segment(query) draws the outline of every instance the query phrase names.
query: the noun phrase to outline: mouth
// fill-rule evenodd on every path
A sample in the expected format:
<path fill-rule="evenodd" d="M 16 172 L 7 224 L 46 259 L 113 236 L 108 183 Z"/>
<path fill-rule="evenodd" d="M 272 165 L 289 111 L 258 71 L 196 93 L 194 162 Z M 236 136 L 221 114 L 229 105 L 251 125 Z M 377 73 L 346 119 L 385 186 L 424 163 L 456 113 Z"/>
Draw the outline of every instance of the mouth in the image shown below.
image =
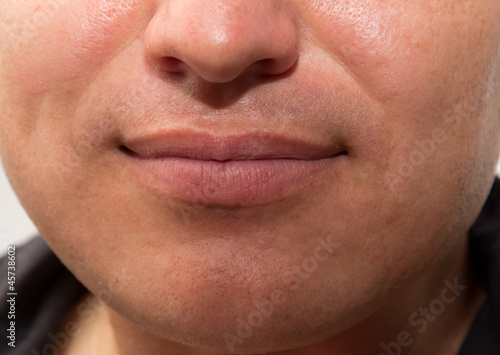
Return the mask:
<path fill-rule="evenodd" d="M 155 194 L 169 199 L 211 207 L 241 207 L 263 205 L 282 200 L 298 193 L 303 193 L 316 183 L 321 181 L 327 173 L 347 157 L 347 149 L 340 143 L 322 142 L 312 139 L 306 139 L 304 134 L 297 136 L 259 132 L 253 132 L 242 134 L 221 134 L 183 130 L 177 131 L 158 132 L 123 139 L 120 149 L 121 155 L 128 161 L 126 165 L 137 178 L 141 185 L 145 186 Z"/>

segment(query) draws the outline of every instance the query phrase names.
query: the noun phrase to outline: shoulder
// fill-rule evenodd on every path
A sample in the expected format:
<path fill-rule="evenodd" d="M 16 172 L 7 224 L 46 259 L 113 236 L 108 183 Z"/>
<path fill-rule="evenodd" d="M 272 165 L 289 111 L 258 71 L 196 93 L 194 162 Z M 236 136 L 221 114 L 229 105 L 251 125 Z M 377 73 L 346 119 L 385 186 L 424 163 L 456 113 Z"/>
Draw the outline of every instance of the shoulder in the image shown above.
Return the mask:
<path fill-rule="evenodd" d="M 470 239 L 470 253 L 473 264 L 477 274 L 481 280 L 486 286 L 490 295 L 494 297 L 496 301 L 500 301 L 500 180 L 496 179 L 488 198 L 481 212 L 473 226 L 471 228 L 469 233 Z"/>
<path fill-rule="evenodd" d="M 51 342 L 50 334 L 59 328 L 61 320 L 78 299 L 86 293 L 85 289 L 64 266 L 41 238 L 37 237 L 25 245 L 12 248 L 10 255 L 13 279 L 1 278 L 0 289 L 3 295 L 9 294 L 10 302 L 0 302 L 0 314 L 10 315 L 1 319 L 1 324 L 13 330 L 8 335 L 12 334 L 11 338 L 1 344 L 2 351 L 0 353 L 8 355 L 41 353 L 43 346 Z M 0 259 L 1 270 L 7 270 L 9 260 L 8 255 Z"/>
<path fill-rule="evenodd" d="M 500 354 L 500 181 L 497 179 L 481 212 L 469 233 L 470 239 L 470 253 L 472 264 L 477 276 L 484 285 L 488 293 L 488 297 L 477 317 L 459 355 L 479 355 Z"/>

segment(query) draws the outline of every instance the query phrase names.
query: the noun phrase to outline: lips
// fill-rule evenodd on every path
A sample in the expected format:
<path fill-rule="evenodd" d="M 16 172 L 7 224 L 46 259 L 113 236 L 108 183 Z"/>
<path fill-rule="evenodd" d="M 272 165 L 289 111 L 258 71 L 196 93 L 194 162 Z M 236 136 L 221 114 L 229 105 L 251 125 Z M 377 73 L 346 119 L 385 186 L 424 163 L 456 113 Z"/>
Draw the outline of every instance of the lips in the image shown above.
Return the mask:
<path fill-rule="evenodd" d="M 347 154 L 343 146 L 334 142 L 319 142 L 305 135 L 277 134 L 266 132 L 255 132 L 231 134 L 212 133 L 182 130 L 176 131 L 157 132 L 124 139 L 121 151 L 128 162 L 128 166 L 141 184 L 156 194 L 173 200 L 219 207 L 237 207 L 267 204 L 284 199 L 298 193 L 304 193 L 315 180 L 321 179 L 322 173 L 331 169 L 336 162 Z"/>
<path fill-rule="evenodd" d="M 138 157 L 149 159 L 156 159 L 176 157 L 200 160 L 226 161 L 243 160 L 295 159 L 300 160 L 316 160 L 335 156 L 345 150 L 340 144 L 324 144 L 298 137 L 256 132 L 241 134 L 225 135 L 195 132 L 175 131 L 173 132 L 159 133 L 128 139 L 122 146 Z"/>

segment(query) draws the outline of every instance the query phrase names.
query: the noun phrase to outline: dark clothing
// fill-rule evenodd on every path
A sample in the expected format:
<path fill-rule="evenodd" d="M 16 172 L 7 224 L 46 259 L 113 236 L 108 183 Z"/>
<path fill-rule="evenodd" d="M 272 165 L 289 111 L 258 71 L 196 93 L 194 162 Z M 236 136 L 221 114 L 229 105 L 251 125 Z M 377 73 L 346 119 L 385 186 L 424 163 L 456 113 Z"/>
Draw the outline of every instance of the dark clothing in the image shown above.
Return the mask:
<path fill-rule="evenodd" d="M 52 252 L 43 239 L 37 237 L 24 246 L 16 248 L 15 294 L 17 293 L 15 305 L 15 347 L 9 346 L 8 331 L 10 322 L 7 315 L 11 305 L 3 300 L 0 304 L 1 328 L 3 333 L 0 346 L 0 355 L 56 355 L 62 352 L 54 344 L 50 337 L 57 333 L 61 326 L 62 320 L 68 312 L 87 291 L 72 275 Z M 2 298 L 9 292 L 6 275 L 2 275 L 0 287 Z M 7 261 L 4 257 L 0 263 L 0 270 L 6 273 L 7 267 Z"/>
<path fill-rule="evenodd" d="M 28 244 L 16 249 L 15 318 L 15 347 L 8 346 L 10 340 L 6 337 L 10 326 L 8 316 L 11 305 L 5 301 L 0 302 L 1 317 L 0 324 L 4 335 L 0 344 L 1 354 L 8 355 L 55 355 L 61 352 L 58 346 L 57 332 L 61 327 L 63 318 L 67 313 L 87 291 L 60 262 L 41 238 L 36 238 Z M 477 276 L 484 284 L 488 292 L 488 298 L 478 314 L 458 355 L 500 355 L 500 181 L 497 179 L 481 213 L 470 231 L 470 254 Z M 1 294 L 8 299 L 7 266 L 7 257 L 0 259 L 0 269 L 3 274 L 0 285 Z"/>
<path fill-rule="evenodd" d="M 497 179 L 479 216 L 470 230 L 470 255 L 477 275 L 488 291 L 488 298 L 475 320 L 463 345 L 459 355 L 500 355 L 500 349 L 500 180 Z"/>

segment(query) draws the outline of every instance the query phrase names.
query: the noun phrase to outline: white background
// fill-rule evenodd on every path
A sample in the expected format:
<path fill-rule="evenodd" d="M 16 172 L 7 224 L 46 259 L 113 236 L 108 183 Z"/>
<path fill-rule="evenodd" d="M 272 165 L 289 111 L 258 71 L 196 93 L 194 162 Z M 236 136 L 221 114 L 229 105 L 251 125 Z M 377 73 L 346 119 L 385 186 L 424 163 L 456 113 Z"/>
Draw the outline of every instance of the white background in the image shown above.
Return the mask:
<path fill-rule="evenodd" d="M 7 180 L 0 162 L 0 249 L 0 255 L 4 253 L 4 250 L 8 244 L 21 244 L 37 234 L 36 229 L 20 205 Z M 497 172 L 500 177 L 500 160 L 497 168 Z"/>

